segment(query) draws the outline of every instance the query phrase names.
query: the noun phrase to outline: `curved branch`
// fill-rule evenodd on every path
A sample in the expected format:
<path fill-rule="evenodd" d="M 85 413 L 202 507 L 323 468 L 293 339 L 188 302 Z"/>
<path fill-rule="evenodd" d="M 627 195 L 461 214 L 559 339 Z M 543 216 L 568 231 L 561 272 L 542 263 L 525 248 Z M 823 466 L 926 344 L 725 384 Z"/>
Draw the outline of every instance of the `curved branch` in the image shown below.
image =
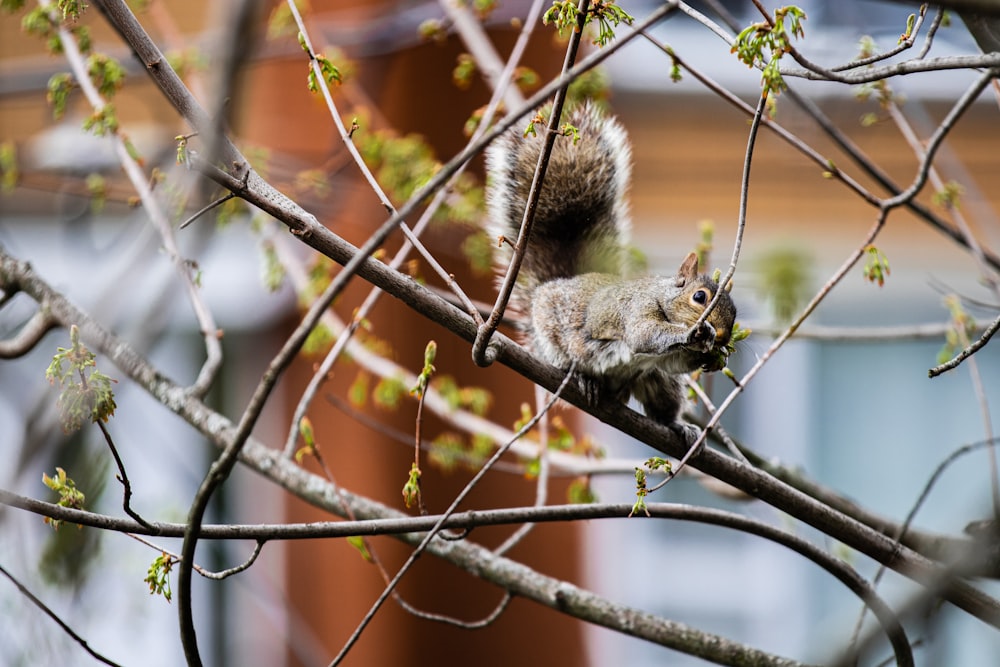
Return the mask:
<path fill-rule="evenodd" d="M 31 351 L 49 330 L 57 327 L 58 323 L 48 315 L 44 303 L 40 308 L 21 329 L 17 335 L 8 340 L 0 340 L 0 359 L 13 359 L 24 355 Z"/>
<path fill-rule="evenodd" d="M 470 529 L 475 527 L 607 519 L 625 519 L 632 507 L 627 504 L 594 504 L 534 507 L 462 512 L 446 515 L 408 517 L 393 511 L 397 518 L 359 521 L 320 522 L 299 524 L 202 526 L 201 538 L 208 539 L 296 540 L 358 536 L 397 535 L 415 543 L 424 531 Z M 893 613 L 862 577 L 844 562 L 796 535 L 749 517 L 713 508 L 669 503 L 647 503 L 651 517 L 709 524 L 744 532 L 769 540 L 802 555 L 834 576 L 865 602 L 879 620 L 897 651 L 897 662 L 901 665 L 913 664 L 905 634 Z M 126 519 L 117 519 L 25 498 L 0 489 L 0 502 L 65 521 L 126 532 L 141 532 L 144 527 Z M 183 535 L 184 524 L 154 524 L 164 537 Z M 500 586 L 510 586 L 510 583 L 484 577 Z M 502 561 L 507 560 L 491 554 L 491 559 Z M 516 594 L 528 597 L 521 589 Z M 474 574 L 482 574 L 471 568 Z"/>

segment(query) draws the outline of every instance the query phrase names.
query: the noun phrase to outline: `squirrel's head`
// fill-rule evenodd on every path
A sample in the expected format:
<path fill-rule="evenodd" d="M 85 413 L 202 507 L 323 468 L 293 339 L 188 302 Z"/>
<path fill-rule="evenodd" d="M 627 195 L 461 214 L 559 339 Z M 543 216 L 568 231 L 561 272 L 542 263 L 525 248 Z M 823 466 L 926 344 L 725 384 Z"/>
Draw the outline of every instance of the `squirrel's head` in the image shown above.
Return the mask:
<path fill-rule="evenodd" d="M 736 307 L 729 294 L 731 287 L 731 282 L 723 289 L 711 277 L 698 273 L 698 257 L 693 251 L 683 261 L 676 275 L 676 286 L 681 289 L 681 296 L 675 301 L 675 316 L 679 316 L 680 321 L 690 326 L 698 320 L 720 290 L 722 293 L 706 320 L 715 330 L 715 348 L 722 349 L 729 343 L 736 317 Z"/>

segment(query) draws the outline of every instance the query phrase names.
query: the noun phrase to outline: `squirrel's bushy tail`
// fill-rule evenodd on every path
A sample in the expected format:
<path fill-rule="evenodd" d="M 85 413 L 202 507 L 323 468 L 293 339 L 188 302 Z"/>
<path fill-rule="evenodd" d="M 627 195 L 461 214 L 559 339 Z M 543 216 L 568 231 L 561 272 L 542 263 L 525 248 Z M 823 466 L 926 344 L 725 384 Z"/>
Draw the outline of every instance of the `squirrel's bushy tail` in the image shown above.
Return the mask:
<path fill-rule="evenodd" d="M 591 272 L 622 273 L 623 247 L 628 235 L 629 219 L 626 196 L 631 170 L 631 151 L 625 130 L 615 118 L 606 115 L 594 105 L 584 104 L 564 115 L 564 120 L 578 129 L 578 141 L 570 135 L 556 137 L 535 214 L 533 228 L 519 276 L 520 295 L 515 289 L 514 306 L 524 312 L 523 301 L 529 301 L 536 285 L 552 280 Z M 513 244 L 516 240 L 539 155 L 544 142 L 543 132 L 525 137 L 515 128 L 494 141 L 487 153 L 487 166 L 490 179 L 487 197 L 490 219 L 489 231 L 495 237 L 503 235 Z M 500 259 L 504 269 L 511 253 L 508 246 Z"/>

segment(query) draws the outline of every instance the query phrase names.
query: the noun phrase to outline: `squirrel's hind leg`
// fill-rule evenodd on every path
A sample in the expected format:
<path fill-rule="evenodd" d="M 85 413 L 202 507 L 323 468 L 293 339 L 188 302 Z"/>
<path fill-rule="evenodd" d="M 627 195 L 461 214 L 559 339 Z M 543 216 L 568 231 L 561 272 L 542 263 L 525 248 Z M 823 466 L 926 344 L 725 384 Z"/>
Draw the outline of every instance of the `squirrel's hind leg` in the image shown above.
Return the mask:
<path fill-rule="evenodd" d="M 647 417 L 679 433 L 690 447 L 700 435 L 700 428 L 679 420 L 684 400 L 682 376 L 666 373 L 660 370 L 650 370 L 637 377 L 632 384 L 631 393 L 642 406 Z"/>
<path fill-rule="evenodd" d="M 629 387 L 620 383 L 613 383 L 606 377 L 595 377 L 576 371 L 574 371 L 574 380 L 578 389 L 584 397 L 588 404 L 594 407 L 605 406 L 609 404 L 616 405 L 625 405 L 629 397 Z"/>

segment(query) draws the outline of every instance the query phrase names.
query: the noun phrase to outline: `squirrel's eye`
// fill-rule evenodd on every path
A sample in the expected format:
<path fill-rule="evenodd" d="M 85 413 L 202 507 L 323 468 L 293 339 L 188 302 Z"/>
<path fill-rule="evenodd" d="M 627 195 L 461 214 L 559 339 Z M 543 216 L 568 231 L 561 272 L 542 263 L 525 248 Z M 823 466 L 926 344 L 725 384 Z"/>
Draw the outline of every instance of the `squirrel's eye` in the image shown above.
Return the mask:
<path fill-rule="evenodd" d="M 705 305 L 709 300 L 709 296 L 707 291 L 703 289 L 700 289 L 692 294 L 691 298 L 694 303 L 701 305 Z"/>

